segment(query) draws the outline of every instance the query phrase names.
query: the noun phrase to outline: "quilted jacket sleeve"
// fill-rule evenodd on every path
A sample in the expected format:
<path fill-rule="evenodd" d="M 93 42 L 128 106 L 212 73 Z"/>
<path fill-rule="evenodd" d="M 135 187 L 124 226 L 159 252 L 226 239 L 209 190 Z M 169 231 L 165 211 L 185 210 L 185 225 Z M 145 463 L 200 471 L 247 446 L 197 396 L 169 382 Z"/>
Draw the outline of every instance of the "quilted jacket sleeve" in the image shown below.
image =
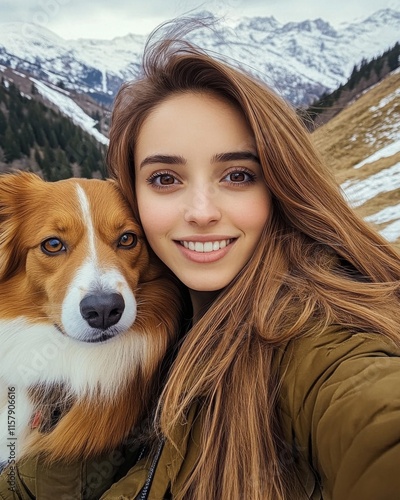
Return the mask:
<path fill-rule="evenodd" d="M 392 500 L 400 498 L 400 350 L 378 335 L 349 334 L 338 331 L 331 331 L 318 337 L 301 339 L 289 345 L 283 357 L 282 367 L 285 371 L 282 390 L 282 414 L 290 416 L 285 432 L 287 441 L 296 440 L 296 446 L 313 472 L 324 500 Z"/>
<path fill-rule="evenodd" d="M 16 468 L 4 470 L 0 476 L 0 500 L 30 500 L 34 499 L 41 500 L 98 500 L 107 489 L 118 479 L 120 474 L 124 474 L 131 466 L 131 461 L 135 459 L 135 454 L 125 450 L 123 454 L 120 450 L 115 450 L 94 460 L 69 464 L 55 463 L 48 466 L 38 457 L 32 457 L 20 463 Z"/>

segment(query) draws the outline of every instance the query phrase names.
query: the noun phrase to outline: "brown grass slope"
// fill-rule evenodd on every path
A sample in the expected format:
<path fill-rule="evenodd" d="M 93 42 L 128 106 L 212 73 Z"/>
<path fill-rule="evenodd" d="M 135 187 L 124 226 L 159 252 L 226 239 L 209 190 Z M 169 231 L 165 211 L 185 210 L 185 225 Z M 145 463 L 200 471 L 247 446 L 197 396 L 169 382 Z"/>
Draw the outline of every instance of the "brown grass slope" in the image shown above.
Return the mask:
<path fill-rule="evenodd" d="M 382 81 L 363 93 L 330 121 L 316 130 L 312 135 L 314 142 L 327 165 L 331 168 L 335 176 L 340 184 L 361 182 L 366 183 L 368 178 L 381 172 L 385 185 L 390 185 L 390 178 L 384 178 L 391 175 L 389 170 L 392 166 L 392 172 L 400 162 L 400 72 L 397 70 L 390 74 Z M 354 209 L 363 217 L 370 217 L 387 207 L 400 207 L 400 187 L 393 181 L 393 189 L 378 192 L 371 198 L 366 200 Z M 389 154 L 376 160 L 371 159 L 359 168 L 353 168 L 358 164 L 383 148 L 393 145 Z M 395 208 L 392 219 L 375 225 L 380 232 L 388 225 L 400 219 L 400 209 Z M 393 242 L 400 250 L 400 236 Z"/>

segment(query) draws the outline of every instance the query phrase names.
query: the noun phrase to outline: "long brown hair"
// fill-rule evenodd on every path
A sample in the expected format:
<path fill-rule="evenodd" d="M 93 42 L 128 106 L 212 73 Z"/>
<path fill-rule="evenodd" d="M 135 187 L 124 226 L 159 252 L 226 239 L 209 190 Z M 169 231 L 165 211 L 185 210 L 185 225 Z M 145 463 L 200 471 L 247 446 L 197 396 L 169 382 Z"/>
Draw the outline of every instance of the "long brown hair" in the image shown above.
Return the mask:
<path fill-rule="evenodd" d="M 200 457 L 179 498 L 203 499 L 258 500 L 277 500 L 292 498 L 290 473 L 281 458 L 277 405 L 279 382 L 273 363 L 276 350 L 292 339 L 320 333 L 333 323 L 351 331 L 374 332 L 400 345 L 400 316 L 399 297 L 400 259 L 395 250 L 349 208 L 338 187 L 318 156 L 305 129 L 291 107 L 261 82 L 187 42 L 170 37 L 147 47 L 143 63 L 143 74 L 138 80 L 123 85 L 115 101 L 108 155 L 109 166 L 135 208 L 134 148 L 141 125 L 150 112 L 167 97 L 180 92 L 210 92 L 239 106 L 253 131 L 264 176 L 273 201 L 272 216 L 264 230 L 255 254 L 242 271 L 219 296 L 204 316 L 185 337 L 163 392 L 160 421 L 163 434 L 171 438 L 174 427 L 183 421 L 188 408 L 196 401 L 201 401 L 203 426 Z"/>

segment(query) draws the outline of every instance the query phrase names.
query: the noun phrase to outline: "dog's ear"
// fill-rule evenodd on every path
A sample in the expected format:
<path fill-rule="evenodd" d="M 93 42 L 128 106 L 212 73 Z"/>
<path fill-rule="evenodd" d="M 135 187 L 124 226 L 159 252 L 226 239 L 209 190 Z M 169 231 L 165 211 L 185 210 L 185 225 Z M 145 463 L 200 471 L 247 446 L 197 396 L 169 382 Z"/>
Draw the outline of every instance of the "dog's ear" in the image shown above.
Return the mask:
<path fill-rule="evenodd" d="M 29 223 L 28 216 L 28 205 L 29 199 L 32 199 L 34 186 L 43 182 L 36 174 L 24 172 L 9 174 L 4 174 L 0 176 L 0 281 L 7 279 L 13 275 L 17 269 L 24 265 L 26 254 L 23 252 L 21 235 L 24 224 Z"/>

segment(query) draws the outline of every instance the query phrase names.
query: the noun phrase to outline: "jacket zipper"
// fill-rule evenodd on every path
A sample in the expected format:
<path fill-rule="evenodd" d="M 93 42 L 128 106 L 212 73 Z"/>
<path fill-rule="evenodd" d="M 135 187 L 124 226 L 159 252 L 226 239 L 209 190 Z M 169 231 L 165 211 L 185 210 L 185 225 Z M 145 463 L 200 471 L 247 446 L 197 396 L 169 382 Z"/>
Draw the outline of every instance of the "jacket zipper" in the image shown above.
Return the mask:
<path fill-rule="evenodd" d="M 149 470 L 147 478 L 143 488 L 139 494 L 136 498 L 136 500 L 147 500 L 150 488 L 152 483 L 156 468 L 158 463 L 165 443 L 164 437 L 160 442 L 156 452 Z"/>

